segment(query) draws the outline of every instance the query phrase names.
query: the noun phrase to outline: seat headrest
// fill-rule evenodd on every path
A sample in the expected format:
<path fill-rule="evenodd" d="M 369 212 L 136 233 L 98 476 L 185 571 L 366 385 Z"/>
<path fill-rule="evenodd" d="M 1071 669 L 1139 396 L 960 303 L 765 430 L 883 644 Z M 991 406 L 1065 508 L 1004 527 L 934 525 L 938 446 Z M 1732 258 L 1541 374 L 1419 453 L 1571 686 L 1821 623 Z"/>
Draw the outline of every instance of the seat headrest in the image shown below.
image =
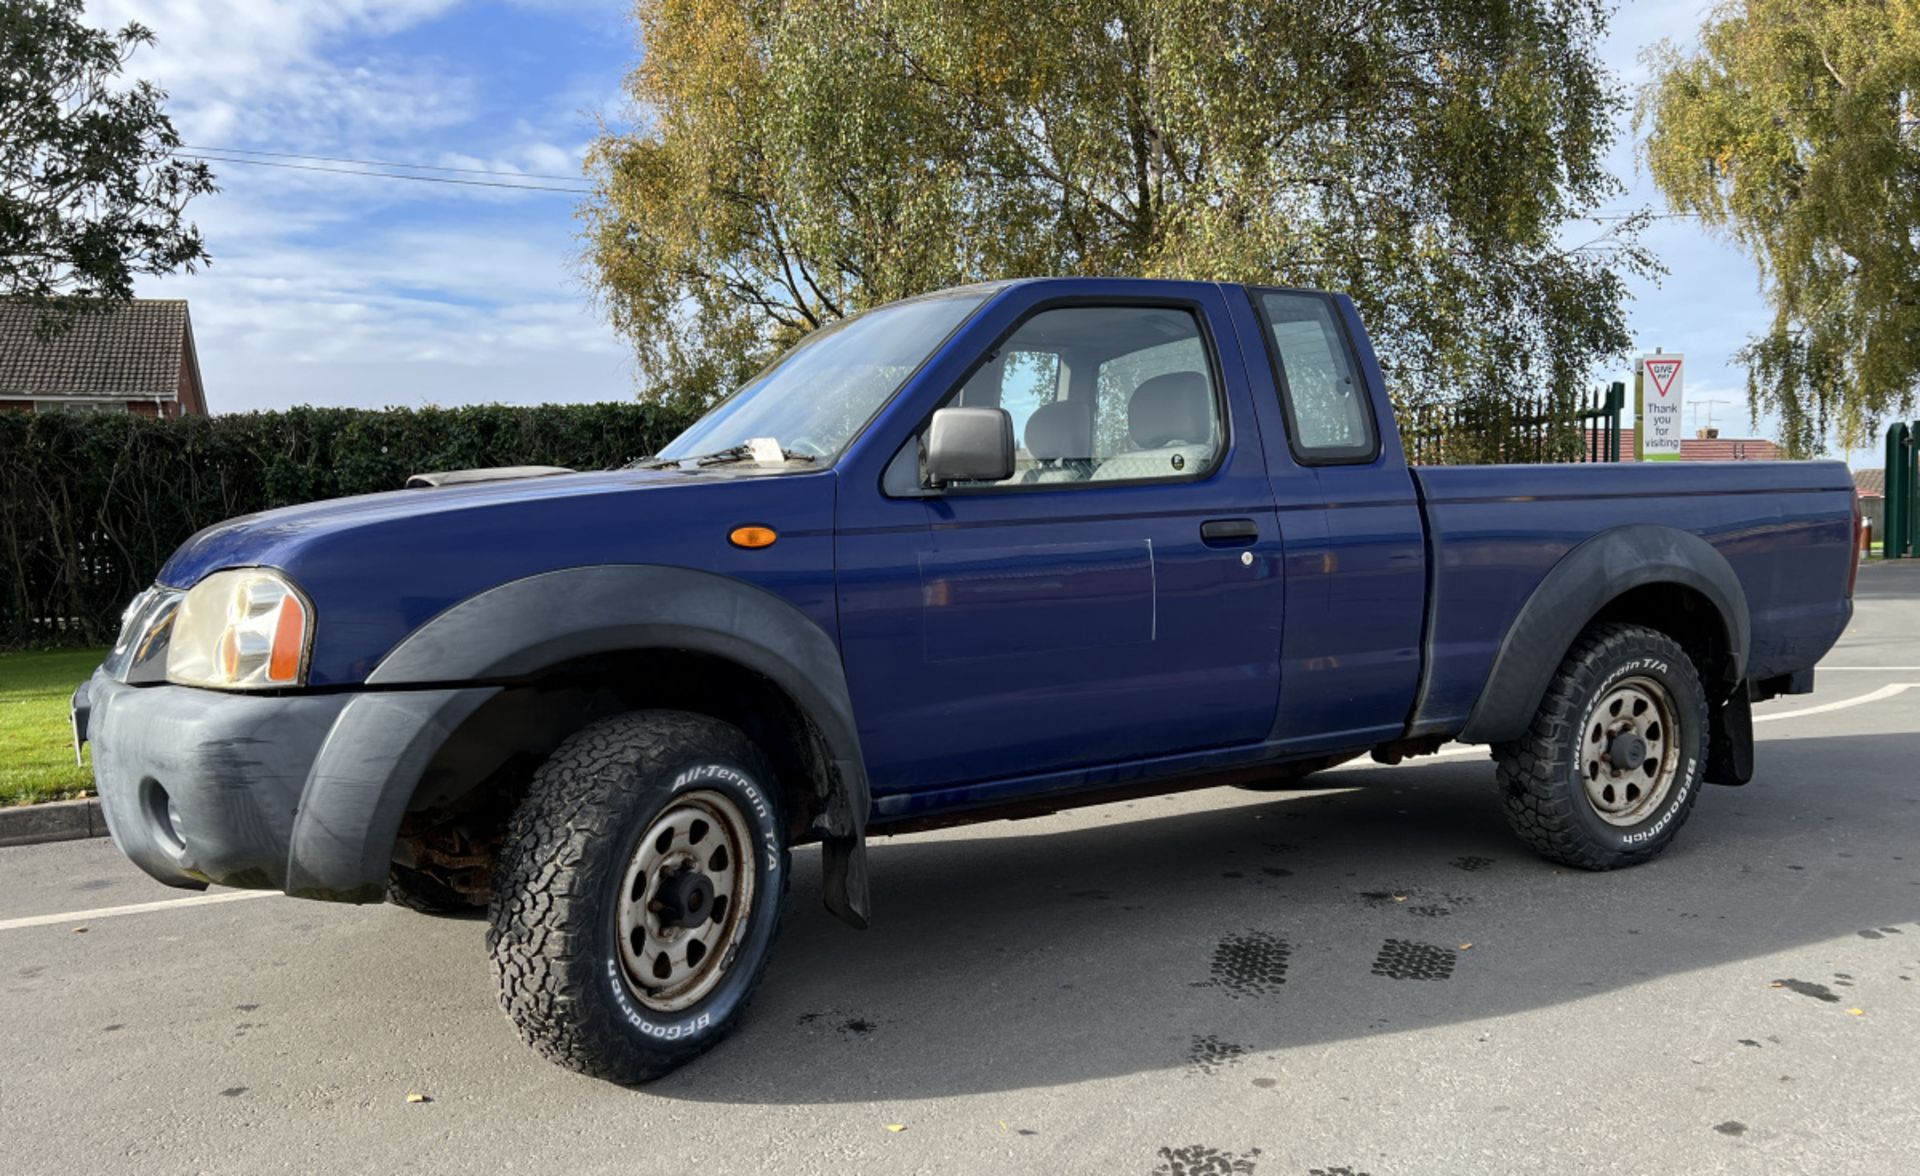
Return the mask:
<path fill-rule="evenodd" d="M 1093 456 L 1093 417 L 1091 400 L 1079 399 L 1053 402 L 1035 409 L 1026 422 L 1024 433 L 1025 446 L 1031 457 L 1037 460 L 1088 460 Z"/>
<path fill-rule="evenodd" d="M 1180 444 L 1205 444 L 1212 440 L 1211 395 L 1207 378 L 1199 372 L 1171 372 L 1145 381 L 1133 391 L 1128 407 L 1128 427 L 1132 444 L 1139 449 L 1154 449 Z"/>

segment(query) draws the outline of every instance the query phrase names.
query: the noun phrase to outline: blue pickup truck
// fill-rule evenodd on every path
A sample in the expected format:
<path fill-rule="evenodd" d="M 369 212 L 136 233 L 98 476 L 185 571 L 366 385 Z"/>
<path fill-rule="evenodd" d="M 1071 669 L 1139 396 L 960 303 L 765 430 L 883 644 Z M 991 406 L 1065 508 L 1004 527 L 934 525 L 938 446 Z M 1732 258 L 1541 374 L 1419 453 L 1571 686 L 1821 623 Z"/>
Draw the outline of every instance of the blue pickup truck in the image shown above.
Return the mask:
<path fill-rule="evenodd" d="M 1408 467 L 1373 352 L 1351 300 L 1327 293 L 1170 281 L 1049 279 L 957 288 L 885 306 L 816 331 L 659 452 L 616 471 L 521 469 L 424 475 L 413 488 L 235 518 L 189 539 L 129 609 L 117 647 L 75 698 L 76 733 L 91 740 L 102 807 L 120 850 L 162 883 L 270 888 L 301 897 L 442 911 L 485 906 L 501 1003 L 525 1040 L 561 1065 L 628 1084 L 655 1078 L 709 1047 L 737 1021 L 774 941 L 794 845 L 819 842 L 827 907 L 857 927 L 870 917 L 864 837 L 1208 785 L 1282 787 L 1361 754 L 1391 763 L 1455 741 L 1491 745 L 1498 802 L 1523 840 L 1551 860 L 1597 871 L 1647 861 L 1671 843 L 1706 783 L 1741 784 L 1752 775 L 1751 701 L 1802 691 L 1851 616 L 1856 496 L 1840 463 Z"/>

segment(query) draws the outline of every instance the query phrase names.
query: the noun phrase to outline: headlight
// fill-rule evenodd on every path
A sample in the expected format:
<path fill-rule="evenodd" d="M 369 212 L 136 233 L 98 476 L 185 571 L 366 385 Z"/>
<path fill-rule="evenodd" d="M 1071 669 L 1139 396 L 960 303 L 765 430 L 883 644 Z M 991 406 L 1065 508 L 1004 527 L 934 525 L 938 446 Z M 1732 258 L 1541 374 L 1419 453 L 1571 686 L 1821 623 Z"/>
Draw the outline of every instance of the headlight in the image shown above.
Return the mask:
<path fill-rule="evenodd" d="M 257 567 L 219 571 L 203 579 L 186 593 L 174 618 L 167 660 L 167 679 L 173 683 L 224 689 L 263 689 L 301 685 L 305 680 L 312 610 L 297 589 L 275 572 Z"/>
<path fill-rule="evenodd" d="M 138 685 L 158 683 L 164 679 L 171 625 L 183 593 L 155 585 L 139 595 L 127 608 L 117 642 L 103 664 L 103 669 L 116 681 Z"/>

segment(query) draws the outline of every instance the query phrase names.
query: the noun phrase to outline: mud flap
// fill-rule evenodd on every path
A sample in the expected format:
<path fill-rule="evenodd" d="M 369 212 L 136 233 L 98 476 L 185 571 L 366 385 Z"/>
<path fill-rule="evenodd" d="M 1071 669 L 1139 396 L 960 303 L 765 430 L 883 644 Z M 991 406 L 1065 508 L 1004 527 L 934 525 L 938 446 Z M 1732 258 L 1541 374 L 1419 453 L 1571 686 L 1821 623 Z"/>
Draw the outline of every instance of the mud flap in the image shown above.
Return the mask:
<path fill-rule="evenodd" d="M 826 790 L 811 832 L 820 839 L 823 873 L 823 901 L 829 912 L 857 930 L 869 928 L 871 911 L 865 841 L 867 818 L 871 805 L 863 765 L 857 760 L 834 760 L 830 774 L 822 783 Z"/>
<path fill-rule="evenodd" d="M 1743 681 L 1730 697 L 1711 712 L 1707 764 L 1703 778 L 1709 783 L 1733 786 L 1744 785 L 1752 778 L 1754 763 L 1753 723 L 1748 689 Z"/>
<path fill-rule="evenodd" d="M 831 913 L 856 929 L 867 929 L 871 918 L 864 837 L 829 837 L 822 841 L 822 857 L 825 905 Z"/>

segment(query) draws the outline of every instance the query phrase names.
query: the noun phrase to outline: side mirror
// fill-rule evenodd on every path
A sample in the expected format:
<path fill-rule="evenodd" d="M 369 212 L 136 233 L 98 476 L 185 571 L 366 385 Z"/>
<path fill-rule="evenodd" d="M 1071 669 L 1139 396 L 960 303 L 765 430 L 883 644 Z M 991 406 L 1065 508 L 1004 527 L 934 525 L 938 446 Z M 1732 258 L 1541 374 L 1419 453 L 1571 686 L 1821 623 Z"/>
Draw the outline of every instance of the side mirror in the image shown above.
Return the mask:
<path fill-rule="evenodd" d="M 1014 474 L 1015 449 L 1011 416 L 1004 409 L 980 407 L 951 407 L 937 410 L 932 416 L 928 433 L 924 475 L 928 486 L 938 488 L 955 481 L 1004 481 Z"/>

